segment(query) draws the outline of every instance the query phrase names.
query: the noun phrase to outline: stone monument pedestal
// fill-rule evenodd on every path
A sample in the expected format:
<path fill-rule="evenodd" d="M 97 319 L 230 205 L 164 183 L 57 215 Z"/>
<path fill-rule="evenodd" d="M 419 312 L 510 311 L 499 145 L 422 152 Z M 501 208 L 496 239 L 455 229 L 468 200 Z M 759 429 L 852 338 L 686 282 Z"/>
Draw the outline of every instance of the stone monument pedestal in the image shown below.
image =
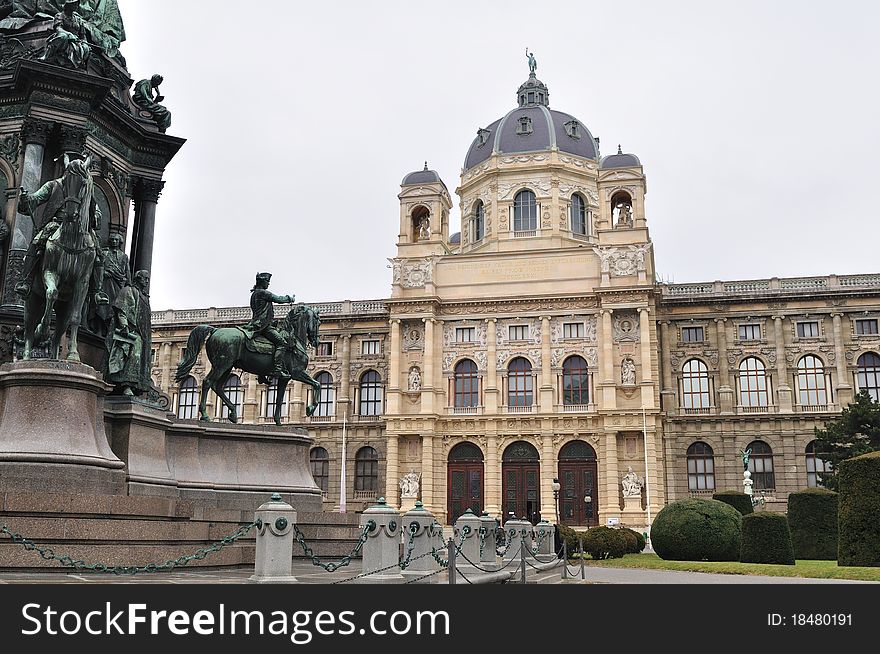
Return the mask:
<path fill-rule="evenodd" d="M 401 500 L 400 513 L 404 514 L 414 509 L 416 505 L 418 498 L 416 497 L 402 497 Z"/>
<path fill-rule="evenodd" d="M 638 495 L 633 497 L 624 497 L 624 508 L 621 517 L 621 523 L 628 527 L 640 530 L 646 525 L 647 521 L 646 512 L 642 507 L 642 498 Z"/>
<path fill-rule="evenodd" d="M 87 487 L 92 493 L 125 494 L 126 478 L 125 465 L 111 450 L 104 428 L 104 395 L 112 389 L 97 371 L 87 365 L 64 361 L 32 360 L 3 365 L 0 369 L 0 491 L 80 492 Z"/>

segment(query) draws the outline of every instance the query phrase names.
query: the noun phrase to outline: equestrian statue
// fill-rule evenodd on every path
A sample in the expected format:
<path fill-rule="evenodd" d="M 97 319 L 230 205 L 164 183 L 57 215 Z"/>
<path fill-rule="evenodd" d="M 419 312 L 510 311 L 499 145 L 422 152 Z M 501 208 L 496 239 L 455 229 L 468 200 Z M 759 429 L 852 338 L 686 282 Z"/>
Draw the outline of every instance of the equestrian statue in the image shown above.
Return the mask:
<path fill-rule="evenodd" d="M 58 360 L 62 336 L 70 330 L 67 360 L 79 362 L 78 333 L 87 300 L 91 295 L 97 305 L 107 305 L 110 301 L 102 290 L 103 281 L 102 256 L 96 230 L 102 217 L 93 196 L 94 184 L 89 171 L 92 158 L 72 160 L 65 154 L 63 177 L 47 183 L 32 195 L 22 188 L 18 210 L 23 214 L 33 216 L 36 209 L 44 204 L 43 218 L 47 221 L 36 234 L 25 257 L 21 281 L 15 286 L 15 292 L 24 299 L 24 360 L 32 359 L 32 348 L 50 341 L 49 357 Z M 56 328 L 50 339 L 50 326 L 53 309 L 56 317 Z"/>
<path fill-rule="evenodd" d="M 268 384 L 271 378 L 277 382 L 273 415 L 276 424 L 281 425 L 281 410 L 287 384 L 292 380 L 303 382 L 313 389 L 311 402 L 306 409 L 306 416 L 312 416 L 320 401 L 320 384 L 306 372 L 309 362 L 308 345 L 317 350 L 320 319 L 317 311 L 305 305 L 295 305 L 279 323 L 274 320 L 274 303 L 291 304 L 295 301 L 294 296 L 278 296 L 268 290 L 271 273 L 259 273 L 251 293 L 250 307 L 253 315 L 251 322 L 242 327 L 217 328 L 210 325 L 200 325 L 191 331 L 183 358 L 177 369 L 176 379 L 179 383 L 186 379 L 195 364 L 203 344 L 212 367 L 202 384 L 199 408 L 201 421 L 211 421 L 206 409 L 208 390 L 213 390 L 228 409 L 228 419 L 234 423 L 238 422 L 237 408 L 224 393 L 224 384 L 233 368 L 256 374 L 260 383 Z"/>

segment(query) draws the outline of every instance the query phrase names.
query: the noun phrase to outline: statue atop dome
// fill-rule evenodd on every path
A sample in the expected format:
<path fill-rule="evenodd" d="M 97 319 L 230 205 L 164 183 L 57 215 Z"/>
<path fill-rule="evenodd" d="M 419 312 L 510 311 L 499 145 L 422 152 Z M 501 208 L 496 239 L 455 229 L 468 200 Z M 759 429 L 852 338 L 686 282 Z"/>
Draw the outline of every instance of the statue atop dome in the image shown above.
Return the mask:
<path fill-rule="evenodd" d="M 533 53 L 530 53 L 528 48 L 526 48 L 526 55 L 528 59 L 528 63 L 531 75 L 534 75 L 536 73 L 537 63 Z"/>

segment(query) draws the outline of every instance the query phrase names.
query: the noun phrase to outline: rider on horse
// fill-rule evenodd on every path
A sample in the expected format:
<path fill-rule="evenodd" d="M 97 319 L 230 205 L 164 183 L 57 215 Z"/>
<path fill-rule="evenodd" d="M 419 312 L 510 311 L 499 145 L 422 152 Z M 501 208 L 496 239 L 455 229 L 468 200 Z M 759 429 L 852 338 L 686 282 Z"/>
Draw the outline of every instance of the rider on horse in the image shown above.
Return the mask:
<path fill-rule="evenodd" d="M 15 285 L 15 292 L 24 299 L 29 295 L 37 267 L 43 256 L 47 242 L 61 227 L 64 221 L 74 219 L 79 213 L 82 201 L 78 198 L 65 196 L 63 177 L 48 182 L 32 195 L 22 188 L 18 208 L 20 213 L 31 216 L 40 205 L 47 205 L 42 215 L 48 218 L 31 243 L 24 259 L 21 280 Z M 97 292 L 95 304 L 104 305 L 109 304 L 109 300 L 101 290 L 102 284 L 102 271 L 103 261 L 99 239 L 96 232 L 102 216 L 93 195 L 89 207 L 90 223 L 90 233 L 96 253 L 94 271 L 90 285 Z M 85 176 L 90 174 L 81 160 L 69 161 L 65 155 L 65 175 L 70 174 Z"/>
<path fill-rule="evenodd" d="M 294 295 L 278 296 L 267 290 L 271 279 L 271 273 L 261 273 L 256 276 L 256 284 L 251 291 L 250 307 L 253 314 L 251 321 L 242 328 L 248 337 L 252 340 L 261 335 L 271 342 L 275 347 L 273 358 L 274 369 L 271 375 L 276 377 L 289 377 L 290 366 L 285 366 L 284 355 L 286 351 L 292 351 L 294 347 L 289 344 L 289 335 L 278 330 L 274 324 L 274 308 L 273 303 L 284 303 L 291 304 L 295 302 Z"/>

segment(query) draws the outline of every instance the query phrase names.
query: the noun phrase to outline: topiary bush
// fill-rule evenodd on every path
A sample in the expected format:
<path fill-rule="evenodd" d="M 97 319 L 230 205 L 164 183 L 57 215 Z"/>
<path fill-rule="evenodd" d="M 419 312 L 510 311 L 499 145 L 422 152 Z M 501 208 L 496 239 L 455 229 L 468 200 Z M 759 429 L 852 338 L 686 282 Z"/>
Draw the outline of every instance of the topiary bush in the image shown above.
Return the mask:
<path fill-rule="evenodd" d="M 839 486 L 839 536 L 838 563 L 842 566 L 880 566 L 880 452 L 873 452 L 857 457 L 841 461 L 838 472 Z"/>
<path fill-rule="evenodd" d="M 571 528 L 564 525 L 557 525 L 561 538 L 565 543 L 569 558 L 575 555 L 579 552 L 579 539 L 582 539 L 585 535 L 587 533 L 582 531 L 578 532 Z"/>
<path fill-rule="evenodd" d="M 788 521 L 785 515 L 768 512 L 760 512 L 745 516 L 742 520 L 742 534 L 741 561 L 745 563 L 756 563 L 794 565 L 795 561 Z"/>
<path fill-rule="evenodd" d="M 788 500 L 788 519 L 795 559 L 824 560 L 838 560 L 838 502 L 839 498 L 837 493 L 823 488 L 811 488 L 790 494 Z"/>
<path fill-rule="evenodd" d="M 627 553 L 640 553 L 646 548 L 646 541 L 644 535 L 632 529 L 625 527 L 620 529 L 627 540 Z"/>
<path fill-rule="evenodd" d="M 584 537 L 584 550 L 591 555 L 593 559 L 599 559 L 622 558 L 627 552 L 627 540 L 621 530 L 602 526 L 588 529 Z"/>
<path fill-rule="evenodd" d="M 667 505 L 658 514 L 652 526 L 651 537 L 654 550 L 660 558 L 667 560 L 698 561 L 738 561 L 740 555 L 742 514 L 730 505 L 717 500 L 685 499 Z"/>
<path fill-rule="evenodd" d="M 721 501 L 734 507 L 743 515 L 751 514 L 754 510 L 750 496 L 743 492 L 728 490 L 713 494 L 713 499 Z"/>

